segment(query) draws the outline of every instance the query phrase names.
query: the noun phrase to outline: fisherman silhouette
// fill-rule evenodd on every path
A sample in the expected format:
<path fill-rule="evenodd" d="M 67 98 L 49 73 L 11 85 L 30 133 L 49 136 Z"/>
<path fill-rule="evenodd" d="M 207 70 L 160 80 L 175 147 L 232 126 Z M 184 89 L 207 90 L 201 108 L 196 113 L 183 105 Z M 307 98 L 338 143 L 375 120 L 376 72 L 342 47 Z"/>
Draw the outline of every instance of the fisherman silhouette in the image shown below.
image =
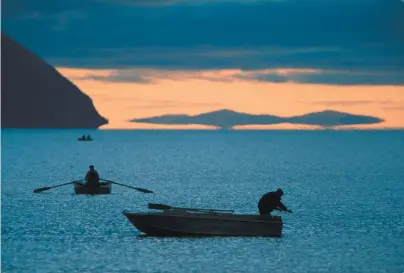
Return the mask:
<path fill-rule="evenodd" d="M 98 172 L 95 169 L 93 165 L 90 165 L 89 168 L 90 169 L 87 173 L 85 177 L 86 183 L 87 181 L 86 186 L 89 187 L 94 188 L 99 186 L 99 180 L 100 180 Z"/>
<path fill-rule="evenodd" d="M 258 203 L 259 214 L 262 215 L 271 215 L 272 210 L 278 209 L 282 211 L 286 211 L 292 214 L 292 210 L 287 209 L 285 205 L 281 202 L 281 199 L 284 194 L 283 190 L 279 188 L 274 192 L 269 192 L 263 195 L 260 199 Z"/>

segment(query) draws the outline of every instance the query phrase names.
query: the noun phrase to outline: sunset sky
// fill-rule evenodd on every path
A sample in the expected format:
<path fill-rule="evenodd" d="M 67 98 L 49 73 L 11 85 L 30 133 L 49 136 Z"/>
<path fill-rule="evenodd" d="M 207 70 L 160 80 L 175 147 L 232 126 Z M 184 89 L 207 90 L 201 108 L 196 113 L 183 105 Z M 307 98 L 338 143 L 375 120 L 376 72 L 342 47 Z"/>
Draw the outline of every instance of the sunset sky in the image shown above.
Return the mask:
<path fill-rule="evenodd" d="M 2 31 L 45 60 L 92 98 L 97 110 L 110 121 L 102 129 L 139 128 L 205 128 L 201 126 L 170 126 L 130 123 L 130 119 L 169 114 L 195 114 L 222 109 L 227 109 L 255 114 L 290 116 L 325 110 L 333 110 L 379 117 L 386 121 L 376 125 L 354 126 L 358 128 L 404 128 L 404 2 L 400 0 L 168 0 L 70 0 L 66 1 L 44 0 L 2 0 Z M 290 129 L 311 127 L 282 124 L 247 128 L 278 128 Z"/>

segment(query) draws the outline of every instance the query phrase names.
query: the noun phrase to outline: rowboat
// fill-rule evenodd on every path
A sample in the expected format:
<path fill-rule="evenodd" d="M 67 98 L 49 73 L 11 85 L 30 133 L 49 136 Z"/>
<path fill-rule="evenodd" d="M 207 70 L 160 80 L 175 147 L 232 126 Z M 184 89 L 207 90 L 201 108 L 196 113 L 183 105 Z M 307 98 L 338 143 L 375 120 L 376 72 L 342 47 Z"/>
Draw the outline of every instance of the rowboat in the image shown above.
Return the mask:
<path fill-rule="evenodd" d="M 74 189 L 76 194 L 110 194 L 112 185 L 110 182 L 100 182 L 99 185 L 101 186 L 93 188 L 89 187 L 88 187 L 84 184 L 80 182 L 75 182 L 74 185 Z"/>
<path fill-rule="evenodd" d="M 78 138 L 78 141 L 93 141 L 93 139 L 88 139 Z"/>
<path fill-rule="evenodd" d="M 266 216 L 247 214 L 236 214 L 214 210 L 209 210 L 174 208 L 176 209 L 166 209 L 161 212 L 138 213 L 134 213 L 127 211 L 123 211 L 123 213 L 133 226 L 141 232 L 149 236 L 166 237 L 198 236 L 234 236 L 257 237 L 281 237 L 283 224 L 281 216 Z"/>

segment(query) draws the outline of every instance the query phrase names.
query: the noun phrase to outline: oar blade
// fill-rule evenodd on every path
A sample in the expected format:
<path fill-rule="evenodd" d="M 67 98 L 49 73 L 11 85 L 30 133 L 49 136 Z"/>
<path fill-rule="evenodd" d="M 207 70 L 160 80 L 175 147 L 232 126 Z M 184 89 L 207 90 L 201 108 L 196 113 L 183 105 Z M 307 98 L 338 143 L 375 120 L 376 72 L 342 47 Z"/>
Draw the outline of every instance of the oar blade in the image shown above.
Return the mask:
<path fill-rule="evenodd" d="M 104 180 L 103 181 L 118 185 L 126 187 L 137 190 L 138 191 L 145 193 L 153 193 L 153 191 L 147 189 L 135 187 L 128 185 L 127 185 L 113 181 L 101 178 L 100 179 L 100 180 Z"/>
<path fill-rule="evenodd" d="M 137 190 L 144 193 L 153 193 L 153 191 L 141 188 L 134 188 Z"/>
<path fill-rule="evenodd" d="M 32 191 L 35 193 L 37 193 L 51 189 L 53 187 L 43 187 L 41 188 L 39 188 Z"/>
<path fill-rule="evenodd" d="M 148 205 L 149 210 L 150 209 L 163 210 L 167 210 L 173 208 L 170 206 L 162 204 L 150 203 Z"/>
<path fill-rule="evenodd" d="M 65 183 L 59 185 L 53 186 L 44 187 L 33 190 L 34 193 L 36 193 L 44 191 L 55 188 L 71 184 L 76 183 L 81 181 L 83 180 L 78 180 L 80 181 L 74 181 L 66 183 Z"/>

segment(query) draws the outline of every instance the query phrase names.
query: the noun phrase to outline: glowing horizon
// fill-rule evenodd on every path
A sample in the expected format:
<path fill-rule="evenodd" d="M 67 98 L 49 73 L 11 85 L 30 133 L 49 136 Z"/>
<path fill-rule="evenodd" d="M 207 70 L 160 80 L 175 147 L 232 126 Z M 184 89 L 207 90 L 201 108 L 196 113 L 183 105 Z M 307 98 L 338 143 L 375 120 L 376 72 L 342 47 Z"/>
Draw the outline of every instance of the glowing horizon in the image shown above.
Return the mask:
<path fill-rule="evenodd" d="M 267 114 L 285 117 L 330 110 L 377 117 L 386 120 L 380 124 L 340 126 L 335 129 L 385 129 L 404 128 L 404 105 L 404 87 L 400 86 L 327 85 L 290 82 L 275 83 L 258 81 L 252 78 L 244 77 L 233 77 L 241 74 L 240 70 L 176 71 L 164 71 L 149 69 L 137 69 L 131 73 L 124 72 L 117 70 L 95 70 L 67 68 L 60 67 L 56 69 L 76 85 L 91 98 L 98 112 L 109 120 L 110 123 L 99 128 L 104 130 L 113 129 L 217 129 L 213 126 L 195 125 L 169 125 L 134 123 L 127 120 L 171 114 L 183 114 L 192 115 L 224 109 L 253 114 Z M 273 125 L 259 125 L 235 126 L 234 129 L 257 130 L 266 129 L 286 130 L 305 129 L 312 130 L 325 129 L 319 126 L 299 125 L 284 123 Z M 295 73 L 318 73 L 318 71 L 307 69 L 274 69 L 270 73 L 287 75 Z M 130 82 L 131 77 L 144 77 L 138 82 Z M 269 73 L 267 70 L 254 73 Z"/>

